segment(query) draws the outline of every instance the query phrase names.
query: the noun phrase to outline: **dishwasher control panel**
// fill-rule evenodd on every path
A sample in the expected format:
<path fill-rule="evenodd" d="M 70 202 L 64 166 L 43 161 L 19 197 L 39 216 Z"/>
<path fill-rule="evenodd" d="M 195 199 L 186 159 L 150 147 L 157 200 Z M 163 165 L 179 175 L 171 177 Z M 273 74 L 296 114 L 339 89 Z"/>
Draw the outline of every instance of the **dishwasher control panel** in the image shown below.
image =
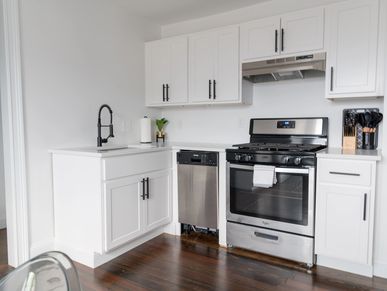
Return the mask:
<path fill-rule="evenodd" d="M 197 151 L 183 150 L 177 153 L 177 160 L 178 164 L 185 164 L 200 165 L 213 166 L 217 166 L 218 164 L 218 154 L 217 152 Z"/>

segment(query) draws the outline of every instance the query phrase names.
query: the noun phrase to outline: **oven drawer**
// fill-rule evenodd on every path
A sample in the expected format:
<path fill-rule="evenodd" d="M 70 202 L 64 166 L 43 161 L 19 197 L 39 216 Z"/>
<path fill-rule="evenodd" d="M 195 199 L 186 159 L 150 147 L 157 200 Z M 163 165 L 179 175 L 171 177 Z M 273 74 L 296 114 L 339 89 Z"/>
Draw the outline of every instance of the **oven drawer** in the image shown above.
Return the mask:
<path fill-rule="evenodd" d="M 319 179 L 319 182 L 331 183 L 356 185 L 361 186 L 371 186 L 372 167 L 372 163 L 365 161 L 348 160 L 324 159 L 318 159 L 318 169 L 317 171 Z"/>
<path fill-rule="evenodd" d="M 314 242 L 313 238 L 275 231 L 257 227 L 250 226 L 229 222 L 227 222 L 227 244 L 229 245 L 267 254 L 312 265 L 314 262 Z"/>

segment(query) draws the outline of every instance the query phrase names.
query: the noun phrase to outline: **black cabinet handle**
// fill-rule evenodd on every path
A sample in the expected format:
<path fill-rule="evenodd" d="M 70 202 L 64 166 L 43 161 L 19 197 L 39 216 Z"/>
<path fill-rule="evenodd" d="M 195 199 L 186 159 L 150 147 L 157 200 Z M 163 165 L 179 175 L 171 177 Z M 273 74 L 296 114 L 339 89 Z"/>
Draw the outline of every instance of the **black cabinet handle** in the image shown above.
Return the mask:
<path fill-rule="evenodd" d="M 213 98 L 212 97 L 212 93 L 211 90 L 212 92 L 211 85 L 212 87 L 212 82 L 213 81 L 209 80 L 209 99 Z"/>
<path fill-rule="evenodd" d="M 168 84 L 166 84 L 166 100 L 168 103 L 169 99 L 169 88 L 170 88 Z"/>
<path fill-rule="evenodd" d="M 142 195 L 141 196 L 142 200 L 145 200 L 145 181 L 147 181 L 143 178 L 141 182 L 142 184 Z"/>
<path fill-rule="evenodd" d="M 284 29 L 282 29 L 281 32 L 281 51 L 284 51 L 284 36 L 285 32 L 284 34 Z"/>
<path fill-rule="evenodd" d="M 213 80 L 213 98 L 215 101 L 216 97 L 216 82 L 217 81 Z"/>
<path fill-rule="evenodd" d="M 365 193 L 364 196 L 364 202 L 363 217 L 363 221 L 366 221 L 367 207 L 367 193 Z"/>
<path fill-rule="evenodd" d="M 333 91 L 334 74 L 334 69 L 335 68 L 331 67 L 331 71 L 330 82 L 330 91 Z"/>
<path fill-rule="evenodd" d="M 275 52 L 278 52 L 278 30 L 275 30 Z"/>
<path fill-rule="evenodd" d="M 165 84 L 162 85 L 163 89 L 163 102 L 165 102 Z"/>
<path fill-rule="evenodd" d="M 150 192 L 149 187 L 150 189 L 149 182 L 149 178 L 148 176 L 145 180 L 147 185 L 146 188 L 147 188 L 146 197 L 148 200 L 150 196 Z"/>

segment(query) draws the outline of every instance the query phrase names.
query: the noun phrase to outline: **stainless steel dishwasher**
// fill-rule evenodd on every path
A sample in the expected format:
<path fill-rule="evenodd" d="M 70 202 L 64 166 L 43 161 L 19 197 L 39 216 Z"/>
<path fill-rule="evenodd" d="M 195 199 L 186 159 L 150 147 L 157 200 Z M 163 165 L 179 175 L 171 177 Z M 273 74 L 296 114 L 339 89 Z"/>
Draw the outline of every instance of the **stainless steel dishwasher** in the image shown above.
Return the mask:
<path fill-rule="evenodd" d="M 194 151 L 181 151 L 177 153 L 178 171 L 178 194 L 179 216 L 179 222 L 185 224 L 192 225 L 198 227 L 214 229 L 218 229 L 218 153 L 214 152 Z"/>

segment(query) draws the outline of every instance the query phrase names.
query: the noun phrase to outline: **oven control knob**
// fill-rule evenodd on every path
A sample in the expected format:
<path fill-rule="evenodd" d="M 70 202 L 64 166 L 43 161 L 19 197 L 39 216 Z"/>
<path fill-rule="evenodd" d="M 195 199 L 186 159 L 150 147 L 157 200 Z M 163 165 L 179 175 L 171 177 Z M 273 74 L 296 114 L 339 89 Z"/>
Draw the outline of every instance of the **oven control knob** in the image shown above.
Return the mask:
<path fill-rule="evenodd" d="M 252 156 L 250 155 L 245 155 L 244 157 L 244 161 L 248 162 L 252 160 Z"/>
<path fill-rule="evenodd" d="M 294 164 L 296 165 L 300 165 L 302 161 L 302 158 L 300 157 L 296 157 L 294 160 Z"/>
<path fill-rule="evenodd" d="M 240 161 L 241 159 L 241 155 L 237 154 L 235 154 L 235 157 L 234 157 L 236 161 Z"/>

